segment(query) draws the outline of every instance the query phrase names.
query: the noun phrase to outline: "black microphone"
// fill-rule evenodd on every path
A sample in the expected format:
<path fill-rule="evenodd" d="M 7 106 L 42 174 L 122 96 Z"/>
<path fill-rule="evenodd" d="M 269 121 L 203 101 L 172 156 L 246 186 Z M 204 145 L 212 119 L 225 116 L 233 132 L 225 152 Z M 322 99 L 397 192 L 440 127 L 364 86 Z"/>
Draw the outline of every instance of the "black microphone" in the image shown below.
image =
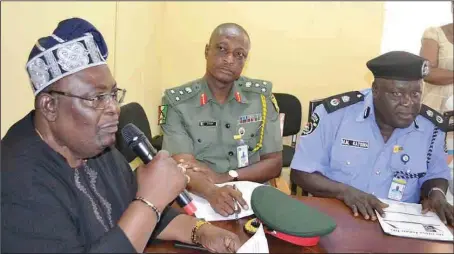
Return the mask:
<path fill-rule="evenodd" d="M 148 139 L 141 130 L 137 128 L 133 123 L 128 123 L 121 131 L 122 135 L 126 143 L 131 150 L 146 164 L 150 162 L 157 153 L 156 149 L 152 146 Z M 193 203 L 191 198 L 188 192 L 185 190 L 176 198 L 177 203 L 185 210 L 188 215 L 193 215 L 197 209 Z"/>

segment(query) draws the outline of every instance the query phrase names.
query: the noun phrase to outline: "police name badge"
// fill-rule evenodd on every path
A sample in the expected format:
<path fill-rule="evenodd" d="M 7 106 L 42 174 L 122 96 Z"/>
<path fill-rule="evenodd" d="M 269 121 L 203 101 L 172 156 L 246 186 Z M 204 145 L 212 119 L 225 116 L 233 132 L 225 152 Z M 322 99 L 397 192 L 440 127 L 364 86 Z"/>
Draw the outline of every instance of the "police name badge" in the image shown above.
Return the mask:
<path fill-rule="evenodd" d="M 405 179 L 401 179 L 394 177 L 389 190 L 388 194 L 388 198 L 394 200 L 398 201 L 402 200 L 403 195 L 406 184 L 406 180 Z"/>

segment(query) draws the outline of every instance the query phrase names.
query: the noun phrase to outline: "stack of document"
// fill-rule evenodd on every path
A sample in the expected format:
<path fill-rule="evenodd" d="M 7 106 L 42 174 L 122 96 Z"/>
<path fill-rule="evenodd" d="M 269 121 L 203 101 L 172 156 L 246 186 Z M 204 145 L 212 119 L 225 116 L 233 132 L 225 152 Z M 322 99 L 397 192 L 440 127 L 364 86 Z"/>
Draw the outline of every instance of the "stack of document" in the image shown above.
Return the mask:
<path fill-rule="evenodd" d="M 377 216 L 381 226 L 385 233 L 392 235 L 411 238 L 415 238 L 431 240 L 448 241 L 453 241 L 453 235 L 447 227 L 439 218 L 435 213 L 430 211 L 425 214 L 421 213 L 422 208 L 421 204 L 407 203 L 384 199 L 381 199 L 382 202 L 386 203 L 390 206 L 384 209 L 386 217 L 381 217 L 377 212 Z"/>
<path fill-rule="evenodd" d="M 192 197 L 194 204 L 197 208 L 197 210 L 195 214 L 197 218 L 201 219 L 202 218 L 208 221 L 214 221 L 235 220 L 235 214 L 225 217 L 215 212 L 207 200 L 192 193 L 190 193 L 191 198 Z M 251 205 L 251 198 L 253 190 L 257 187 L 263 185 L 263 184 L 253 182 L 245 181 L 237 181 L 235 182 L 229 182 L 221 184 L 215 184 L 219 187 L 226 185 L 231 185 L 231 186 L 235 185 L 237 189 L 241 192 L 244 200 L 246 201 L 249 208 L 247 211 L 242 208 L 241 207 L 241 211 L 238 215 L 238 219 L 249 216 L 254 214 Z"/>

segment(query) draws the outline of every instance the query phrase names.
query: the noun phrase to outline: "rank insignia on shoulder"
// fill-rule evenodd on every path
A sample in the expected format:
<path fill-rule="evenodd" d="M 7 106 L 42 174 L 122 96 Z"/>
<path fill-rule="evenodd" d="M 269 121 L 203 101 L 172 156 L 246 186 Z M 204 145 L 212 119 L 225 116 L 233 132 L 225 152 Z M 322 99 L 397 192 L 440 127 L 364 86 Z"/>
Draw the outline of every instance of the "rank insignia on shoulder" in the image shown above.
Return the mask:
<path fill-rule="evenodd" d="M 318 114 L 317 113 L 313 113 L 310 120 L 306 125 L 303 130 L 301 135 L 304 136 L 311 134 L 316 129 L 319 124 L 320 118 Z"/>
<path fill-rule="evenodd" d="M 167 115 L 167 113 L 168 105 L 162 105 L 158 106 L 158 125 L 162 125 L 166 123 Z"/>
<path fill-rule="evenodd" d="M 325 108 L 328 113 L 331 113 L 337 110 L 354 104 L 364 100 L 364 95 L 358 91 L 350 91 L 352 92 L 348 92 L 341 94 L 332 96 L 327 98 L 323 100 L 323 104 Z"/>
<path fill-rule="evenodd" d="M 422 104 L 421 107 L 419 114 L 430 121 L 431 122 L 440 129 L 440 130 L 445 131 L 447 130 L 448 122 L 443 115 L 435 110 L 424 104 Z"/>
<path fill-rule="evenodd" d="M 169 104 L 173 106 L 182 103 L 198 94 L 201 88 L 201 86 L 198 82 L 194 81 L 191 82 L 180 86 L 165 90 L 165 94 L 167 97 Z"/>
<path fill-rule="evenodd" d="M 271 94 L 272 94 L 272 82 L 268 81 L 255 79 L 251 79 L 246 77 L 242 77 L 237 81 L 242 90 L 248 92 L 252 92 L 266 95 L 267 96 Z"/>

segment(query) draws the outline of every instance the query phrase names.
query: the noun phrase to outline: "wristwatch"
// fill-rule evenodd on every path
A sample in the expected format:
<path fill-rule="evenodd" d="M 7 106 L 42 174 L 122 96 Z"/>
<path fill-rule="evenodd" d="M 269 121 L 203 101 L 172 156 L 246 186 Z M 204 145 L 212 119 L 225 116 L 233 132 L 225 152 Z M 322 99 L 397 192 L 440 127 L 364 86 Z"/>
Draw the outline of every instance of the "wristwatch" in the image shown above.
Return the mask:
<path fill-rule="evenodd" d="M 230 175 L 233 179 L 233 181 L 238 181 L 238 172 L 235 170 L 230 170 L 228 171 L 229 177 Z"/>

